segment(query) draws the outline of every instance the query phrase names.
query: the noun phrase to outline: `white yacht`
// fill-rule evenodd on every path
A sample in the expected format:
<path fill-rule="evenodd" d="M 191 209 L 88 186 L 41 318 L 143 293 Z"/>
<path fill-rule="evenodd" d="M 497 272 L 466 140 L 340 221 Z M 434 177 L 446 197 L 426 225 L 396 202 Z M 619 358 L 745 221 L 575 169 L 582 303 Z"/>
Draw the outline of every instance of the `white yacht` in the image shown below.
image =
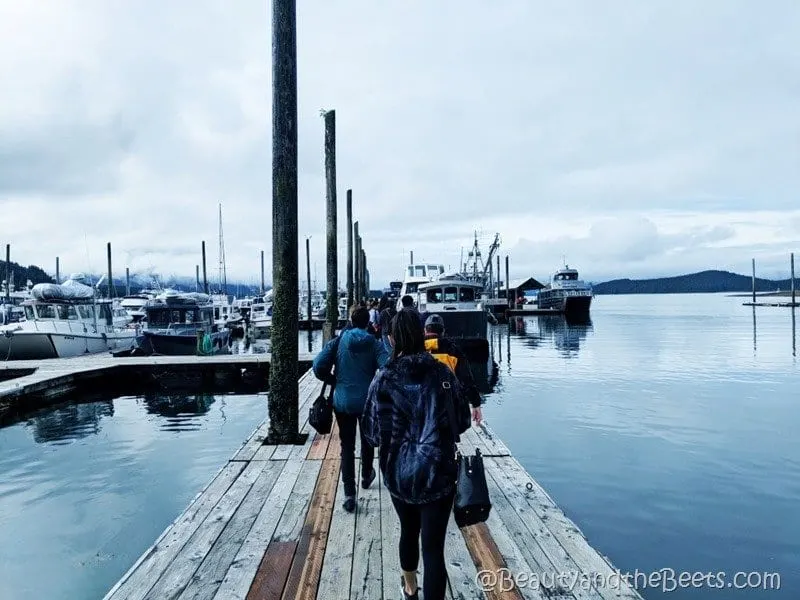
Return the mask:
<path fill-rule="evenodd" d="M 559 270 L 552 276 L 550 286 L 538 291 L 538 308 L 543 309 L 553 309 L 570 316 L 583 315 L 588 315 L 593 295 L 591 286 L 580 280 L 578 271 L 567 266 Z"/>
<path fill-rule="evenodd" d="M 152 299 L 155 295 L 143 292 L 142 293 L 124 296 L 119 303 L 120 307 L 126 310 L 128 314 L 132 317 L 133 322 L 137 323 L 141 321 L 145 318 L 145 312 L 144 308 L 148 301 Z"/>
<path fill-rule="evenodd" d="M 94 288 L 84 283 L 85 279 L 82 274 L 74 274 L 64 284 L 37 284 L 31 289 L 32 299 L 22 302 L 26 318 L 21 322 L 0 327 L 0 360 L 32 360 L 68 357 L 134 348 L 136 329 L 115 326 L 111 300 L 96 300 Z"/>
<path fill-rule="evenodd" d="M 268 290 L 263 298 L 258 298 L 253 301 L 250 306 L 250 310 L 249 319 L 254 338 L 259 339 L 270 337 L 272 316 L 272 290 Z"/>
<path fill-rule="evenodd" d="M 409 264 L 406 269 L 406 273 L 401 286 L 397 303 L 397 308 L 399 311 L 402 307 L 401 300 L 403 296 L 410 295 L 419 307 L 421 297 L 419 286 L 430 282 L 444 274 L 444 266 L 435 264 Z"/>

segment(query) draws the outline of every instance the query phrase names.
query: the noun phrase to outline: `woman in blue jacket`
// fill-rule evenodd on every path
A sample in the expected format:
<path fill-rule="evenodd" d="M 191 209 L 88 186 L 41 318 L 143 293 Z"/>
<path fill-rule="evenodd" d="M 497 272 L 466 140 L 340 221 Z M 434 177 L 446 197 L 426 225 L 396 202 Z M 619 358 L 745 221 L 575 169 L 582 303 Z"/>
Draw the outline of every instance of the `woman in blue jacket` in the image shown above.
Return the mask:
<path fill-rule="evenodd" d="M 383 367 L 388 358 L 388 353 L 382 343 L 367 331 L 370 316 L 367 308 L 356 308 L 351 315 L 352 327 L 345 330 L 339 336 L 328 342 L 314 360 L 312 367 L 316 378 L 334 384 L 333 405 L 339 431 L 341 446 L 341 473 L 345 495 L 344 507 L 347 512 L 354 512 L 356 505 L 355 458 L 356 428 L 364 408 L 369 387 L 377 369 Z M 361 479 L 363 489 L 369 488 L 376 475 L 373 465 L 374 449 L 364 441 L 363 430 L 361 434 Z"/>
<path fill-rule="evenodd" d="M 424 567 L 423 591 L 425 600 L 442 600 L 445 596 L 447 577 L 444 555 L 445 536 L 454 500 L 457 471 L 456 446 L 458 436 L 470 426 L 470 411 L 468 399 L 458 380 L 449 368 L 426 351 L 422 329 L 416 311 L 404 307 L 392 320 L 390 340 L 393 347 L 392 358 L 376 376 L 370 387 L 362 421 L 363 433 L 369 444 L 380 448 L 380 468 L 400 523 L 401 530 L 399 548 L 403 597 L 407 600 L 416 600 L 418 596 L 416 573 L 420 556 L 420 535 Z"/>

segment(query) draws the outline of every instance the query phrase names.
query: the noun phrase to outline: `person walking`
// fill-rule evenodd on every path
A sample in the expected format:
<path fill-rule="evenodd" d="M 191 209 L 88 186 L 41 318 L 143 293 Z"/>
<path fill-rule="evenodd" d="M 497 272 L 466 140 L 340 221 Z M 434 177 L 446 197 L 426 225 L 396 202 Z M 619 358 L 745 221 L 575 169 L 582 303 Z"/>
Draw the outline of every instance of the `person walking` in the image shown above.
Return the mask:
<path fill-rule="evenodd" d="M 393 348 L 390 360 L 375 377 L 370 386 L 362 420 L 363 430 L 367 443 L 379 448 L 381 473 L 400 522 L 399 555 L 400 559 L 402 592 L 404 600 L 418 600 L 419 592 L 416 574 L 420 557 L 420 535 L 424 568 L 423 592 L 425 600 L 443 600 L 447 584 L 447 574 L 444 556 L 445 536 L 453 505 L 457 472 L 456 447 L 459 435 L 469 427 L 469 404 L 457 379 L 450 369 L 426 351 L 423 334 L 416 311 L 402 308 L 392 320 L 389 338 Z"/>
<path fill-rule="evenodd" d="M 425 347 L 435 358 L 449 367 L 457 377 L 472 408 L 472 416 L 475 423 L 480 424 L 482 420 L 482 398 L 475 380 L 467 357 L 453 340 L 445 336 L 444 321 L 440 314 L 433 313 L 428 316 L 425 322 Z"/>
<path fill-rule="evenodd" d="M 341 475 L 344 487 L 345 498 L 343 506 L 346 511 L 352 513 L 356 507 L 355 454 L 356 429 L 357 425 L 361 436 L 361 484 L 364 489 L 368 488 L 376 477 L 373 446 L 366 443 L 363 430 L 358 424 L 364 408 L 370 384 L 377 369 L 383 367 L 389 356 L 383 344 L 367 331 L 369 323 L 369 310 L 360 306 L 353 311 L 350 319 L 351 327 L 327 343 L 313 361 L 312 368 L 316 378 L 334 385 L 333 406 L 338 426 L 341 446 Z"/>
<path fill-rule="evenodd" d="M 389 340 L 390 329 L 392 320 L 397 313 L 396 307 L 394 303 L 388 302 L 386 307 L 381 312 L 379 316 L 379 329 L 382 337 L 382 341 L 388 353 L 390 353 L 392 349 Z"/>

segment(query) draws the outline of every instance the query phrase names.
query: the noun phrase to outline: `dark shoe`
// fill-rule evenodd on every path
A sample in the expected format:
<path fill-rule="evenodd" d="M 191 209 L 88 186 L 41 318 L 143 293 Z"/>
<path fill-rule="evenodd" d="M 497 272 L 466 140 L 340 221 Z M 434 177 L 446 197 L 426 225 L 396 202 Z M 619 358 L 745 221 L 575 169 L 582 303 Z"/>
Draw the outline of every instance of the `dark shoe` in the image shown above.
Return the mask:
<path fill-rule="evenodd" d="M 402 596 L 404 600 L 419 600 L 419 587 L 414 593 L 410 595 L 406 592 L 405 587 L 405 579 L 401 574 L 401 588 Z"/>
<path fill-rule="evenodd" d="M 376 472 L 374 468 L 372 468 L 368 476 L 362 476 L 362 480 L 361 484 L 363 489 L 368 489 L 376 477 Z"/>
<path fill-rule="evenodd" d="M 347 496 L 343 504 L 343 507 L 346 512 L 351 513 L 355 512 L 356 504 L 356 499 L 352 496 Z"/>

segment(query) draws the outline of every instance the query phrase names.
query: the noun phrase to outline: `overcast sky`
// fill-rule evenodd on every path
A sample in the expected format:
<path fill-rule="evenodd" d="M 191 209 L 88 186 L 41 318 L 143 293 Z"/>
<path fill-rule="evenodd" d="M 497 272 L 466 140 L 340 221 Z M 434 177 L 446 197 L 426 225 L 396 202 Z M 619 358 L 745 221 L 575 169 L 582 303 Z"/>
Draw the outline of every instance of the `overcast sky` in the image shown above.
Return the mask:
<path fill-rule="evenodd" d="M 800 249 L 800 4 L 793 1 L 659 0 L 538 2 L 529 0 L 435 2 L 330 0 L 298 3 L 300 246 L 309 234 L 318 280 L 325 279 L 325 214 L 322 109 L 336 109 L 340 242 L 345 251 L 345 191 L 351 188 L 375 284 L 400 278 L 409 254 L 455 267 L 477 228 L 485 245 L 498 231 L 514 277 L 531 275 L 545 280 L 564 258 L 590 280 L 675 274 L 717 267 L 747 273 L 755 256 L 761 275 L 787 276 L 789 251 Z M 0 243 L 11 242 L 13 260 L 54 270 L 58 254 L 64 272 L 105 269 L 105 242 L 113 242 L 115 269 L 193 275 L 205 238 L 211 274 L 217 269 L 217 204 L 223 203 L 228 276 L 258 281 L 260 249 L 271 254 L 271 4 L 265 0 L 170 2 L 143 0 L 0 0 L 0 204 L 3 214 Z M 339 276 L 344 283 L 344 251 Z"/>

